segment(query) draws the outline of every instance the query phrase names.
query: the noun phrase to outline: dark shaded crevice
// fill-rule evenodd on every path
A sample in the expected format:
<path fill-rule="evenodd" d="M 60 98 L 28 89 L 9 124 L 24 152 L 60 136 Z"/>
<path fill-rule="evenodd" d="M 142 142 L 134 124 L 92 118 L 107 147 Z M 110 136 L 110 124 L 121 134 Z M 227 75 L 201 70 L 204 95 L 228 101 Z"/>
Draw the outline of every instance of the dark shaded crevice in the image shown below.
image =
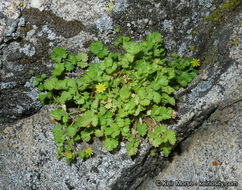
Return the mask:
<path fill-rule="evenodd" d="M 130 168 L 129 169 L 122 172 L 121 176 L 117 181 L 117 182 L 110 187 L 114 190 L 136 190 L 138 186 L 142 184 L 144 178 L 157 176 L 161 168 L 163 168 L 167 165 L 168 159 L 165 160 L 159 156 L 152 157 L 150 156 L 150 152 L 148 152 L 141 161 L 138 161 L 136 165 L 134 167 Z"/>

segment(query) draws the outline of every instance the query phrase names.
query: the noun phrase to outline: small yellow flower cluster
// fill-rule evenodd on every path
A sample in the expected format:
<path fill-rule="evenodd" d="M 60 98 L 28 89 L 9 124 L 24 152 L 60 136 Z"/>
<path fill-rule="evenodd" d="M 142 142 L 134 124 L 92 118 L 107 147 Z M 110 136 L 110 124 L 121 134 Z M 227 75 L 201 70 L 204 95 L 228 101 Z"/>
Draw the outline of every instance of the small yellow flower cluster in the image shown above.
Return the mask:
<path fill-rule="evenodd" d="M 194 59 L 193 57 L 193 60 L 191 62 L 193 67 L 196 67 L 200 66 L 200 60 L 198 59 Z"/>
<path fill-rule="evenodd" d="M 105 85 L 103 84 L 98 83 L 100 84 L 96 85 L 97 92 L 102 93 L 106 90 Z"/>
<path fill-rule="evenodd" d="M 108 13 L 111 13 L 113 9 L 111 7 L 115 6 L 114 5 L 112 1 L 109 3 L 109 8 L 107 10 Z"/>

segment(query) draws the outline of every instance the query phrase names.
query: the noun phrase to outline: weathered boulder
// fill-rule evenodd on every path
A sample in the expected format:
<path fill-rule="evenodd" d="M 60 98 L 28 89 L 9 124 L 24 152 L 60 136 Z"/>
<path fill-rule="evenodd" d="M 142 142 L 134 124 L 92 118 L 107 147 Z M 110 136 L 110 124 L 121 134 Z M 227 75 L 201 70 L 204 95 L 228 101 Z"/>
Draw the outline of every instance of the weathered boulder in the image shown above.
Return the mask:
<path fill-rule="evenodd" d="M 237 189 L 241 189 L 242 180 L 241 167 L 242 169 L 241 156 L 241 114 L 242 100 L 235 102 L 223 108 L 216 110 L 202 125 L 196 132 L 180 144 L 168 167 L 163 169 L 161 173 L 156 177 L 152 179 L 147 179 L 139 189 L 155 190 L 161 189 L 195 189 L 199 188 L 204 189 L 212 188 L 217 189 L 222 188 Z"/>
<path fill-rule="evenodd" d="M 115 28 L 119 26 L 122 35 L 127 35 L 136 40 L 143 40 L 149 32 L 158 31 L 164 35 L 165 45 L 169 57 L 173 51 L 182 56 L 192 56 L 200 58 L 206 64 L 211 62 L 218 61 L 219 54 L 223 54 L 223 52 L 217 48 L 216 41 L 211 51 L 204 51 L 208 43 L 211 44 L 211 37 L 216 34 L 219 29 L 227 17 L 227 23 L 233 20 L 234 16 L 239 14 L 240 8 L 240 1 L 231 1 L 231 3 L 224 3 L 228 1 L 217 2 L 216 0 L 191 1 L 165 0 L 161 2 L 148 0 L 141 1 L 129 0 L 115 0 L 111 13 L 107 12 L 109 1 L 107 0 L 98 1 L 92 0 L 75 1 L 35 0 L 22 1 L 17 2 L 13 0 L 6 0 L 0 6 L 0 53 L 1 57 L 0 64 L 0 88 L 1 92 L 0 97 L 0 127 L 5 123 L 9 123 L 37 112 L 41 107 L 40 103 L 37 98 L 38 90 L 31 85 L 34 77 L 44 73 L 49 74 L 54 63 L 49 60 L 49 55 L 55 46 L 62 46 L 73 54 L 82 51 L 88 51 L 88 47 L 91 41 L 98 39 L 102 41 L 108 45 L 111 50 L 116 49 L 109 43 L 114 41 L 119 36 L 115 32 Z M 231 45 L 238 42 L 237 38 L 232 38 Z M 238 30 L 234 35 L 241 35 Z M 205 56 L 201 53 L 208 52 Z"/>
<path fill-rule="evenodd" d="M 134 40 L 142 40 L 148 32 L 158 31 L 163 34 L 168 57 L 173 50 L 183 57 L 192 56 L 200 58 L 202 64 L 199 76 L 191 83 L 187 89 L 182 89 L 176 93 L 177 101 L 177 119 L 170 122 L 169 128 L 174 129 L 177 133 L 179 143 L 197 129 L 216 109 L 225 107 L 241 99 L 241 53 L 241 26 L 241 5 L 239 1 L 233 1 L 229 4 L 224 1 L 207 0 L 195 1 L 165 0 L 161 2 L 153 0 L 135 1 L 117 0 L 111 13 L 107 12 L 109 0 L 99 1 L 93 0 L 73 1 L 38 0 L 24 1 L 23 7 L 19 7 L 14 1 L 10 0 L 0 6 L 1 29 L 2 33 L 1 39 L 0 86 L 0 124 L 1 128 L 0 151 L 0 185 L 1 189 L 135 189 L 150 176 L 154 176 L 169 164 L 169 161 L 161 156 L 149 157 L 150 144 L 145 141 L 141 145 L 139 154 L 135 158 L 131 158 L 125 155 L 125 143 L 113 154 L 106 151 L 98 140 L 91 145 L 95 152 L 94 157 L 86 161 L 79 160 L 70 167 L 63 160 L 57 161 L 55 157 L 55 145 L 51 130 L 53 126 L 48 117 L 51 107 L 44 107 L 36 115 L 20 120 L 13 124 L 9 123 L 37 112 L 41 107 L 38 97 L 38 90 L 31 85 L 34 77 L 29 71 L 34 70 L 36 74 L 50 73 L 52 65 L 48 55 L 55 46 L 61 46 L 74 53 L 81 51 L 86 51 L 91 41 L 98 39 L 105 42 L 113 51 L 114 47 L 109 44 L 119 35 L 115 33 L 115 27 L 120 27 L 122 34 L 131 36 Z M 6 10 L 11 10 L 11 6 L 17 9 L 16 16 L 9 16 Z M 10 36 L 6 34 L 10 27 L 14 28 Z M 16 22 L 21 24 L 11 25 L 10 19 Z"/>

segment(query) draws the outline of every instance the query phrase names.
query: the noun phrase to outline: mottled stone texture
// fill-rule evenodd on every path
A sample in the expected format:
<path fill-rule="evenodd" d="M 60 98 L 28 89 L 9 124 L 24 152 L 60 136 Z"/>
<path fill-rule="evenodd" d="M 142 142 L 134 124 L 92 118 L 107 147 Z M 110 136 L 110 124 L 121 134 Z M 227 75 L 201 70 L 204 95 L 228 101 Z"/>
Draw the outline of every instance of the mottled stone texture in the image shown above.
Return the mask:
<path fill-rule="evenodd" d="M 80 1 L 50 0 L 35 0 L 23 1 L 23 6 L 19 7 L 19 1 L 7 0 L 0 4 L 0 129 L 1 133 L 0 142 L 0 189 L 113 189 L 136 189 L 145 181 L 148 187 L 156 187 L 145 180 L 156 175 L 169 165 L 169 161 L 161 156 L 149 157 L 150 144 L 143 142 L 137 157 L 133 158 L 126 156 L 124 143 L 116 153 L 108 153 L 98 140 L 91 145 L 96 153 L 94 157 L 84 162 L 79 160 L 70 167 L 66 165 L 65 160 L 57 161 L 55 157 L 55 145 L 51 130 L 53 126 L 48 117 L 50 107 L 41 108 L 38 98 L 38 91 L 32 84 L 34 77 L 43 73 L 49 75 L 54 63 L 49 59 L 49 55 L 54 47 L 59 46 L 63 47 L 72 53 L 83 51 L 87 52 L 90 42 L 97 39 L 101 40 L 112 50 L 117 50 L 110 44 L 119 36 L 115 32 L 116 27 L 121 28 L 121 34 L 130 36 L 135 40 L 142 40 L 150 32 L 157 31 L 163 33 L 166 50 L 167 48 L 169 58 L 173 50 L 183 57 L 190 56 L 199 58 L 201 63 L 199 76 L 191 83 L 187 89 L 182 89 L 176 92 L 177 106 L 177 119 L 172 121 L 168 127 L 176 131 L 179 143 L 185 139 L 201 126 L 211 126 L 207 124 L 209 116 L 218 109 L 222 110 L 241 100 L 242 83 L 241 78 L 242 44 L 242 22 L 241 5 L 240 1 L 232 1 L 228 6 L 224 0 L 196 0 L 192 1 L 176 0 L 166 0 L 162 1 L 150 0 L 115 0 L 112 13 L 107 12 L 109 1 L 84 0 Z M 238 170 L 237 165 L 229 165 L 229 156 L 221 160 L 228 165 L 224 166 L 227 172 L 217 175 L 221 180 L 225 180 L 224 176 L 232 176 L 234 180 L 238 180 L 240 176 L 230 175 L 230 166 L 235 166 L 235 175 Z M 221 132 L 219 140 L 229 139 L 231 134 L 225 134 Z M 238 120 L 231 116 L 231 125 Z M 204 158 L 204 163 L 211 164 L 211 160 Z M 215 142 L 211 140 L 210 145 L 216 149 Z M 229 151 L 233 152 L 238 150 L 228 146 Z M 232 146 L 236 147 L 237 142 L 233 141 Z M 35 71 L 35 75 L 31 75 L 31 70 Z M 22 118 L 32 115 L 31 117 L 22 119 Z M 184 176 L 184 179 L 192 179 Z M 205 173 L 200 175 L 206 177 Z"/>
<path fill-rule="evenodd" d="M 108 45 L 111 50 L 118 50 L 110 44 L 119 36 L 115 32 L 115 28 L 119 27 L 121 30 L 120 34 L 130 36 L 135 40 L 143 40 L 149 32 L 158 31 L 164 35 L 165 46 L 168 52 L 168 57 L 170 57 L 172 52 L 176 52 L 182 56 L 192 56 L 200 58 L 204 65 L 218 60 L 223 54 L 228 52 L 221 45 L 218 41 L 211 40 L 223 26 L 226 19 L 228 34 L 224 36 L 230 37 L 230 46 L 240 41 L 242 35 L 239 29 L 235 35 L 239 38 L 232 38 L 229 25 L 235 21 L 234 18 L 241 11 L 240 4 L 236 4 L 237 0 L 231 6 L 223 6 L 225 1 L 208 0 L 198 1 L 199 0 L 191 1 L 169 0 L 160 1 L 150 0 L 115 0 L 111 13 L 106 12 L 109 6 L 109 1 L 84 0 L 80 1 L 71 0 L 67 1 L 45 0 L 35 0 L 23 1 L 23 6 L 20 6 L 20 1 L 7 0 L 0 4 L 0 88 L 1 92 L 0 97 L 0 127 L 5 123 L 9 123 L 37 112 L 41 107 L 40 103 L 37 98 L 37 89 L 30 84 L 34 77 L 46 72 L 49 75 L 54 63 L 49 59 L 49 55 L 55 46 L 59 46 L 63 47 L 72 53 L 77 53 L 81 51 L 88 51 L 89 44 L 94 40 L 99 39 Z M 30 71 L 35 71 L 34 76 L 32 76 Z M 211 51 L 205 51 L 210 47 Z M 207 52 L 206 56 L 202 53 Z"/>
<path fill-rule="evenodd" d="M 13 190 L 24 189 L 74 189 L 110 189 L 109 187 L 119 178 L 122 171 L 131 167 L 137 167 L 135 163 L 142 163 L 146 156 L 149 146 L 146 142 L 141 145 L 141 149 L 140 156 L 133 160 L 129 157 L 126 154 L 125 144 L 121 144 L 120 150 L 112 154 L 107 151 L 103 146 L 101 142 L 97 140 L 92 145 L 84 144 L 82 148 L 91 146 L 95 153 L 92 159 L 89 159 L 85 161 L 79 160 L 70 166 L 67 165 L 64 159 L 57 161 L 55 152 L 56 146 L 51 130 L 54 125 L 49 118 L 50 107 L 45 107 L 38 113 L 28 118 L 21 120 L 14 125 L 8 127 L 1 133 L 0 150 L 0 170 L 0 189 L 9 189 Z"/>
<path fill-rule="evenodd" d="M 191 186 L 189 189 L 194 190 L 197 189 L 225 189 L 226 187 L 224 186 L 226 182 L 232 182 L 227 187 L 228 189 L 241 189 L 242 185 L 242 175 L 241 170 L 242 166 L 241 151 L 241 134 L 242 100 L 235 102 L 232 104 L 221 109 L 216 110 L 202 125 L 196 132 L 180 144 L 173 156 L 172 161 L 167 168 L 166 168 L 156 177 L 151 180 L 149 179 L 144 183 L 142 187 L 138 188 L 140 190 L 157 190 L 164 189 L 171 190 L 179 189 L 184 190 L 189 188 L 185 185 L 185 181 Z M 218 186 L 211 186 L 205 185 L 206 181 L 210 183 L 216 181 Z M 173 182 L 173 184 L 167 185 L 166 181 Z M 182 181 L 183 185 L 179 186 L 179 185 Z"/>

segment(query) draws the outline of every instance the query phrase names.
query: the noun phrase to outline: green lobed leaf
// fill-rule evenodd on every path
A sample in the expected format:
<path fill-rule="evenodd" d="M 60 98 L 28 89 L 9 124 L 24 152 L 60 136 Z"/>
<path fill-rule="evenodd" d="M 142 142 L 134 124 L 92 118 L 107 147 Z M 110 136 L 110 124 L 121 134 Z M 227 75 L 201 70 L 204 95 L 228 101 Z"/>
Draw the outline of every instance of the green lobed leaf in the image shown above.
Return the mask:
<path fill-rule="evenodd" d="M 54 81 L 56 82 L 55 86 L 53 83 L 53 89 L 60 90 L 67 90 L 68 89 L 67 84 L 67 80 L 58 80 Z"/>
<path fill-rule="evenodd" d="M 156 81 L 156 83 L 160 85 L 161 86 L 168 86 L 168 82 L 169 82 L 167 77 L 163 75 L 161 75 L 161 77 L 160 75 Z"/>
<path fill-rule="evenodd" d="M 161 100 L 162 96 L 158 93 L 157 92 L 153 92 L 153 101 L 157 104 L 159 104 Z"/>
<path fill-rule="evenodd" d="M 144 122 L 143 124 L 138 123 L 137 126 L 137 130 L 142 137 L 144 137 L 147 133 L 148 129 L 147 131 L 147 126 Z"/>
<path fill-rule="evenodd" d="M 132 137 L 131 142 L 130 140 L 129 144 L 126 145 L 128 146 L 126 146 L 128 150 L 127 149 L 127 154 L 131 156 L 136 154 L 137 153 L 140 141 L 141 140 L 137 137 Z"/>
<path fill-rule="evenodd" d="M 124 55 L 130 64 L 131 63 L 135 60 L 134 59 L 135 56 L 129 53 L 127 53 Z"/>
<path fill-rule="evenodd" d="M 95 115 L 94 116 L 92 119 L 92 125 L 96 127 L 98 124 L 98 117 L 99 116 Z"/>
<path fill-rule="evenodd" d="M 64 135 L 64 133 L 62 125 L 58 124 L 59 125 L 54 126 L 52 130 L 52 131 L 54 135 L 55 141 L 58 142 L 63 142 L 62 138 Z"/>
<path fill-rule="evenodd" d="M 175 78 L 176 74 L 175 76 L 175 72 L 174 68 L 167 68 L 168 76 L 168 78 L 169 80 Z"/>
<path fill-rule="evenodd" d="M 141 100 L 145 99 L 146 97 L 146 93 L 145 88 L 139 88 L 137 92 L 138 95 Z"/>
<path fill-rule="evenodd" d="M 135 111 L 136 103 L 132 100 L 128 102 L 124 105 L 124 109 L 130 114 L 134 113 Z"/>
<path fill-rule="evenodd" d="M 85 100 L 83 96 L 76 96 L 75 98 L 74 96 L 75 102 L 76 104 L 81 105 L 85 103 Z"/>
<path fill-rule="evenodd" d="M 119 136 L 120 132 L 119 128 L 117 124 L 113 124 L 109 127 L 106 127 L 105 131 L 105 135 L 108 136 L 112 136 L 110 137 L 114 138 L 118 136 Z"/>
<path fill-rule="evenodd" d="M 68 62 L 65 62 L 64 65 L 66 70 L 69 71 L 73 71 L 75 67 L 72 63 Z"/>
<path fill-rule="evenodd" d="M 94 54 L 97 55 L 98 58 L 102 58 L 106 57 L 109 53 L 109 51 L 107 47 L 103 45 L 100 41 L 96 41 L 92 43 L 91 43 L 90 47 L 90 51 Z"/>
<path fill-rule="evenodd" d="M 81 150 L 83 151 L 79 152 L 80 158 L 83 159 L 90 157 L 88 156 L 90 155 L 86 154 L 85 150 Z"/>
<path fill-rule="evenodd" d="M 40 78 L 41 78 L 41 80 L 42 82 L 45 78 L 46 80 L 47 75 L 46 77 L 46 74 L 42 74 Z"/>
<path fill-rule="evenodd" d="M 162 36 L 161 34 L 157 32 L 153 32 L 153 33 L 147 35 L 147 49 L 152 49 L 156 43 L 162 43 L 163 41 Z"/>
<path fill-rule="evenodd" d="M 162 144 L 160 143 L 163 143 L 163 140 L 161 136 L 159 135 L 161 134 L 151 133 L 148 135 L 149 139 L 149 140 L 154 147 L 158 147 Z"/>
<path fill-rule="evenodd" d="M 76 58 L 78 62 L 87 62 L 88 60 L 88 55 L 85 53 L 78 53 L 80 54 L 76 55 Z"/>
<path fill-rule="evenodd" d="M 41 78 L 37 77 L 38 78 L 35 78 L 33 82 L 34 86 L 38 86 L 41 81 Z"/>
<path fill-rule="evenodd" d="M 83 68 L 87 67 L 88 65 L 88 63 L 86 62 L 78 62 L 77 65 L 78 67 Z"/>
<path fill-rule="evenodd" d="M 67 101 L 71 100 L 72 98 L 72 96 L 70 92 L 68 91 L 63 91 L 61 94 L 61 95 L 58 100 L 59 100 L 61 104 L 63 104 Z"/>
<path fill-rule="evenodd" d="M 123 137 L 128 137 L 130 134 L 130 129 L 129 125 L 127 125 L 121 128 L 121 132 Z"/>
<path fill-rule="evenodd" d="M 176 135 L 174 131 L 172 130 L 168 130 L 164 133 L 164 137 L 165 135 L 166 137 L 170 143 L 170 144 L 175 145 L 176 139 Z"/>
<path fill-rule="evenodd" d="M 167 87 L 162 87 L 162 92 L 166 92 L 164 93 L 170 94 L 174 92 L 174 88 L 173 88 L 169 86 L 165 86 Z"/>
<path fill-rule="evenodd" d="M 91 134 L 95 133 L 94 132 L 91 128 L 85 128 L 85 129 L 81 131 L 81 136 L 83 140 L 87 142 L 91 140 Z"/>
<path fill-rule="evenodd" d="M 63 122 L 66 123 L 68 122 L 69 118 L 69 114 L 67 113 L 65 113 L 62 119 Z"/>
<path fill-rule="evenodd" d="M 50 116 L 54 118 L 59 121 L 60 120 L 61 120 L 62 115 L 63 117 L 64 111 L 62 108 L 58 108 L 60 109 L 54 110 L 50 113 Z"/>
<path fill-rule="evenodd" d="M 165 157 L 168 157 L 172 149 L 170 146 L 164 146 L 166 147 L 162 147 L 163 152 Z"/>
<path fill-rule="evenodd" d="M 140 100 L 140 105 L 144 106 L 148 106 L 150 104 L 150 100 L 148 99 L 142 99 L 144 100 Z"/>
<path fill-rule="evenodd" d="M 131 93 L 129 89 L 125 87 L 124 87 L 120 90 L 119 94 L 121 99 L 124 100 L 129 98 L 131 94 Z"/>
<path fill-rule="evenodd" d="M 74 137 L 76 135 L 77 129 L 75 125 L 70 125 L 72 126 L 67 127 L 66 132 L 67 136 L 72 137 Z"/>
<path fill-rule="evenodd" d="M 95 132 L 95 136 L 98 137 L 102 137 L 104 134 L 102 130 L 98 129 L 96 129 Z"/>
<path fill-rule="evenodd" d="M 75 135 L 74 139 L 75 141 L 79 141 L 81 139 L 80 135 Z"/>
<path fill-rule="evenodd" d="M 54 68 L 54 71 L 52 72 L 52 76 L 56 77 L 57 76 L 61 75 L 62 73 L 65 69 L 64 64 L 60 63 L 57 63 Z"/>
<path fill-rule="evenodd" d="M 66 50 L 65 50 L 62 48 L 56 47 L 58 48 L 55 48 L 51 54 L 51 56 L 50 56 L 52 60 L 56 62 L 56 63 L 60 63 L 62 59 L 67 57 L 67 53 Z"/>
<path fill-rule="evenodd" d="M 104 147 L 109 151 L 111 151 L 119 145 L 117 144 L 119 144 L 117 139 L 112 138 L 108 138 L 106 137 L 104 141 Z"/>
<path fill-rule="evenodd" d="M 54 77 L 44 82 L 44 87 L 45 89 L 51 91 L 49 90 L 53 90 L 58 82 L 58 79 Z"/>
<path fill-rule="evenodd" d="M 130 54 L 134 55 L 139 53 L 142 49 L 142 46 L 140 42 L 136 42 L 136 43 L 132 41 L 125 41 L 124 40 L 123 45 L 124 50 Z"/>
<path fill-rule="evenodd" d="M 102 116 L 103 115 L 105 114 L 107 110 L 104 108 L 106 107 L 100 106 L 99 110 L 101 111 L 99 112 Z"/>
<path fill-rule="evenodd" d="M 163 92 L 161 96 L 162 98 L 162 104 L 165 105 L 168 103 L 174 106 L 175 105 L 175 101 L 174 97 L 170 97 L 168 94 L 164 93 Z"/>
<path fill-rule="evenodd" d="M 45 105 L 46 94 L 44 93 L 40 93 L 39 95 L 39 99 L 42 105 Z"/>
<path fill-rule="evenodd" d="M 106 57 L 104 60 L 104 64 L 106 68 L 108 67 L 112 67 L 113 63 L 113 61 L 111 57 Z"/>
<path fill-rule="evenodd" d="M 90 124 L 91 124 L 95 115 L 95 114 L 92 110 L 88 110 L 88 112 L 87 110 L 81 118 L 80 123 L 79 123 L 81 127 L 85 127 Z"/>

